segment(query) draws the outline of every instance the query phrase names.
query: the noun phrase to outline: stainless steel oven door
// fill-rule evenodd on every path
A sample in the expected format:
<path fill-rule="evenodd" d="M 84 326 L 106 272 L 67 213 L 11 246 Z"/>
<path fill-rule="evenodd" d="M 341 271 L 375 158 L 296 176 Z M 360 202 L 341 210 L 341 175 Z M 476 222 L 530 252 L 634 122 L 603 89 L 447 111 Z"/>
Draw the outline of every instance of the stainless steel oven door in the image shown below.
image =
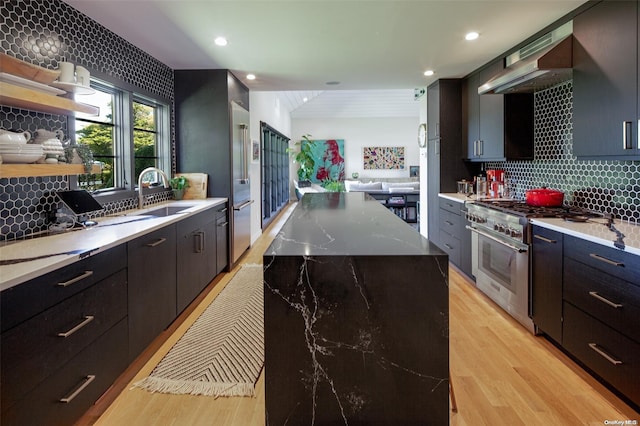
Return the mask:
<path fill-rule="evenodd" d="M 474 246 L 476 269 L 475 273 L 476 279 L 476 286 L 524 326 L 533 333 L 533 323 L 528 314 L 529 282 L 529 251 L 527 245 L 504 240 L 499 237 L 471 228 L 476 237 Z"/>

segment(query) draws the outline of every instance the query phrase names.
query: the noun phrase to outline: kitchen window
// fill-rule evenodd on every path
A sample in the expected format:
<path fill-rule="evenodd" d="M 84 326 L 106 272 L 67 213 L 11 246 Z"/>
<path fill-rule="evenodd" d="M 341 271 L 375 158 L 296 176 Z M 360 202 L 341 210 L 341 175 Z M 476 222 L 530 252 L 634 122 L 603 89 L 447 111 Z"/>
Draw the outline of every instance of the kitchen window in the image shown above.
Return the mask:
<path fill-rule="evenodd" d="M 101 173 L 79 175 L 74 186 L 92 191 L 97 195 L 108 193 L 114 194 L 118 191 L 135 190 L 139 174 L 144 168 L 152 166 L 164 170 L 168 175 L 171 169 L 170 156 L 169 123 L 169 106 L 159 100 L 131 91 L 122 89 L 109 83 L 92 79 L 91 86 L 95 93 L 88 95 L 76 95 L 76 100 L 99 107 L 100 113 L 97 117 L 83 114 L 77 114 L 73 124 L 76 143 L 90 148 L 93 154 L 93 161 L 101 166 Z M 131 197 L 123 194 L 121 198 Z"/>

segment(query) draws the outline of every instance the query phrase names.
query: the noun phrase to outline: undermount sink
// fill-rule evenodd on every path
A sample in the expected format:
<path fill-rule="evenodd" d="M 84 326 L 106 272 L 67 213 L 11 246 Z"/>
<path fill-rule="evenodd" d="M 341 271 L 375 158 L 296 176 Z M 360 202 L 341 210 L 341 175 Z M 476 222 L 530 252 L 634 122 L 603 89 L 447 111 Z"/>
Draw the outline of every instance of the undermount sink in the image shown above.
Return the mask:
<path fill-rule="evenodd" d="M 192 206 L 168 206 L 148 211 L 141 213 L 141 215 L 148 216 L 164 217 L 173 215 L 181 213 L 187 209 Z"/>

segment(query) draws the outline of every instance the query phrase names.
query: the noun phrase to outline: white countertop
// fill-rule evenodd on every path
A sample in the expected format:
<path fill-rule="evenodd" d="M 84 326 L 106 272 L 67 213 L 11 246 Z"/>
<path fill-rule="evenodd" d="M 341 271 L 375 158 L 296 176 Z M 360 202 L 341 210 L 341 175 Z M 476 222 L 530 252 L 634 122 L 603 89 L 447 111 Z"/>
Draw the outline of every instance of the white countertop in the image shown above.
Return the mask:
<path fill-rule="evenodd" d="M 606 219 L 600 218 L 596 218 L 590 219 L 586 222 L 572 222 L 559 218 L 531 218 L 529 223 L 583 239 L 609 247 L 620 249 L 614 245 L 618 235 L 615 230 L 621 233 L 621 239 L 624 244 L 624 251 L 640 256 L 640 226 L 633 225 L 629 223 L 616 220 L 614 222 L 614 229 L 610 230 L 606 225 Z"/>
<path fill-rule="evenodd" d="M 459 193 L 438 193 L 439 197 L 447 199 L 456 202 L 463 203 L 467 201 L 475 201 L 476 199 L 475 193 L 469 196 Z"/>
<path fill-rule="evenodd" d="M 89 228 L 76 230 L 49 236 L 8 243 L 0 247 L 0 261 L 24 260 L 14 264 L 0 265 L 0 291 L 73 263 L 86 256 L 96 254 L 172 223 L 177 222 L 188 216 L 226 202 L 227 198 L 210 198 L 203 200 L 182 200 L 151 205 L 143 209 L 135 209 L 96 219 L 97 225 Z M 185 211 L 178 214 L 162 217 L 141 216 L 146 212 L 166 206 L 185 206 Z"/>
<path fill-rule="evenodd" d="M 438 193 L 439 197 L 451 200 L 457 202 L 461 203 L 474 201 L 481 200 L 491 200 L 495 201 L 504 200 L 512 200 L 509 198 L 498 198 L 482 197 L 478 198 L 475 193 L 468 196 L 464 194 L 458 193 Z"/>

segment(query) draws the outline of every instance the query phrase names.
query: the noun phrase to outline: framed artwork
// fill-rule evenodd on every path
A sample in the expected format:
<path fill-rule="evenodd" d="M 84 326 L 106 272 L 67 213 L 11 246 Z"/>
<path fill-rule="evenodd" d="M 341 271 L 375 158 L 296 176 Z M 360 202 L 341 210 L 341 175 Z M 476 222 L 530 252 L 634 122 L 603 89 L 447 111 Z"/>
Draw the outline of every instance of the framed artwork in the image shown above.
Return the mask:
<path fill-rule="evenodd" d="M 405 170 L 405 147 L 363 147 L 363 165 L 364 169 Z"/>
<path fill-rule="evenodd" d="M 410 177 L 419 177 L 419 166 L 409 166 L 409 169 Z"/>
<path fill-rule="evenodd" d="M 258 163 L 260 160 L 260 142 L 257 140 L 253 139 L 251 142 L 251 159 L 252 163 Z"/>
<path fill-rule="evenodd" d="M 326 180 L 341 181 L 345 180 L 344 147 L 344 140 L 340 139 L 330 139 L 328 140 L 314 140 L 311 149 L 312 155 L 315 161 L 313 174 L 311 180 L 313 183 L 320 183 Z"/>

